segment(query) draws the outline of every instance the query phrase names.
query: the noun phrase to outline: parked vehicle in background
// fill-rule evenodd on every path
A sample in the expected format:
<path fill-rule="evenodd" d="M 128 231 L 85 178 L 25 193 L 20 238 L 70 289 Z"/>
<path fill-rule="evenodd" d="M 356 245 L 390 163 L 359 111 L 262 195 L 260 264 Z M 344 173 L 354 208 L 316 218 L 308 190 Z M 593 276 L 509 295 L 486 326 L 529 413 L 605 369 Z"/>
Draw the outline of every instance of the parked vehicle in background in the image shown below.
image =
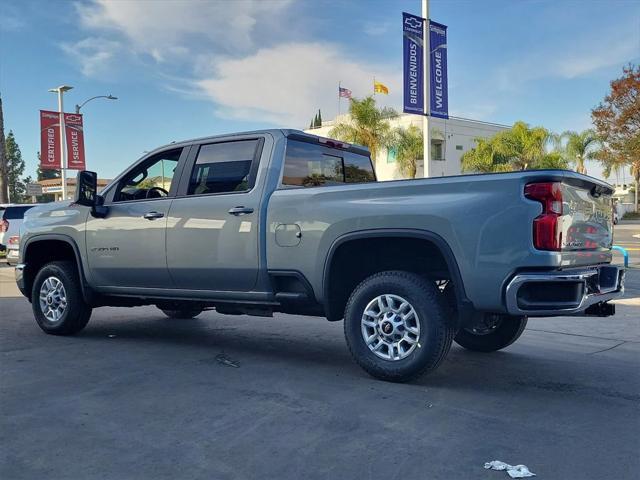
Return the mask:
<path fill-rule="evenodd" d="M 4 209 L 0 210 L 0 249 L 6 250 L 7 246 L 7 242 L 10 237 L 14 235 L 19 235 L 25 212 L 37 205 L 38 204 L 9 204 L 4 207 Z"/>
<path fill-rule="evenodd" d="M 19 235 L 13 235 L 8 239 L 7 243 L 6 256 L 6 260 L 9 265 L 13 266 L 17 265 L 19 257 Z"/>
<path fill-rule="evenodd" d="M 615 306 L 607 302 L 623 294 L 624 269 L 610 265 L 612 236 L 611 187 L 602 181 L 570 171 L 540 170 L 382 182 L 377 182 L 368 149 L 292 130 L 270 130 L 198 139 L 167 145 L 144 156 L 97 195 L 97 175 L 91 171 L 78 174 L 76 200 L 43 205 L 28 212 L 23 228 L 16 278 L 19 289 L 32 303 L 35 320 L 44 332 L 56 335 L 76 334 L 86 326 L 93 307 L 154 304 L 171 318 L 189 318 L 214 307 L 221 314 L 270 316 L 275 312 L 322 316 L 333 322 L 344 319 L 345 339 L 356 362 L 374 377 L 392 381 L 406 381 L 437 368 L 449 351 L 452 341 L 470 350 L 489 352 L 504 349 L 519 338 L 530 316 L 589 315 L 612 316 Z"/>

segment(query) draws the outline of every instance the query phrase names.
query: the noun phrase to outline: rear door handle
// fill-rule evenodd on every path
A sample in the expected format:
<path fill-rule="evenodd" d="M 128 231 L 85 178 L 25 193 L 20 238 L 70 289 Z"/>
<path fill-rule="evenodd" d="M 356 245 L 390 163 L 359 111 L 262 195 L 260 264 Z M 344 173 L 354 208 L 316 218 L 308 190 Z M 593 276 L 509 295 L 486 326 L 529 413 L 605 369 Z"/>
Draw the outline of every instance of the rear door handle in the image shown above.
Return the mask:
<path fill-rule="evenodd" d="M 228 213 L 232 215 L 238 216 L 250 214 L 254 212 L 254 209 L 249 207 L 239 206 L 237 206 L 230 209 L 229 209 Z"/>
<path fill-rule="evenodd" d="M 150 220 L 153 220 L 158 219 L 164 217 L 164 213 L 153 211 L 149 212 L 147 212 L 147 213 L 143 215 L 143 218 Z"/>

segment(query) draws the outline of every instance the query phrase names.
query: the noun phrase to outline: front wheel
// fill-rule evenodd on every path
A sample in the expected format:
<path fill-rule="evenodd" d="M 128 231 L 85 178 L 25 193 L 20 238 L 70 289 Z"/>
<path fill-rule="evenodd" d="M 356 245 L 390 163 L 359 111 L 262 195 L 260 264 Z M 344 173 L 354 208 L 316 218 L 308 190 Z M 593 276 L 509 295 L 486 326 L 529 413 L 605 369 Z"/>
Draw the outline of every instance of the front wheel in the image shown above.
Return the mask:
<path fill-rule="evenodd" d="M 33 312 L 37 323 L 44 332 L 55 335 L 72 335 L 82 330 L 88 324 L 92 311 L 91 307 L 84 301 L 78 273 L 76 266 L 73 262 L 65 261 L 56 261 L 44 265 L 37 274 L 33 283 L 31 300 Z"/>
<path fill-rule="evenodd" d="M 367 372 L 378 379 L 396 382 L 408 381 L 436 369 L 448 353 L 454 333 L 454 327 L 447 314 L 447 310 L 435 284 L 413 273 L 402 271 L 387 271 L 372 275 L 360 283 L 353 292 L 346 306 L 344 326 L 346 340 L 353 358 Z"/>
<path fill-rule="evenodd" d="M 505 315 L 487 314 L 482 316 L 470 326 L 459 330 L 454 339 L 459 345 L 469 350 L 483 352 L 491 352 L 503 349 L 515 342 L 521 336 L 525 329 L 528 320 L 526 316 L 518 317 L 514 317 Z"/>

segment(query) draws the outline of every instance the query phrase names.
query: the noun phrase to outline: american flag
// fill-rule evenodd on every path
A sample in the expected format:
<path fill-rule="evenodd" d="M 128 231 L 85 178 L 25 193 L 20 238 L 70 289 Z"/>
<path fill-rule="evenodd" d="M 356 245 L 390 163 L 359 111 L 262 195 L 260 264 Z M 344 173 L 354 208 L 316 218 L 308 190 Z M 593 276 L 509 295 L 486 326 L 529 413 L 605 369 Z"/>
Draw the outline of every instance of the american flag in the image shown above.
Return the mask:
<path fill-rule="evenodd" d="M 352 95 L 352 91 L 346 88 L 340 87 L 339 88 L 339 97 L 348 98 L 350 99 Z"/>

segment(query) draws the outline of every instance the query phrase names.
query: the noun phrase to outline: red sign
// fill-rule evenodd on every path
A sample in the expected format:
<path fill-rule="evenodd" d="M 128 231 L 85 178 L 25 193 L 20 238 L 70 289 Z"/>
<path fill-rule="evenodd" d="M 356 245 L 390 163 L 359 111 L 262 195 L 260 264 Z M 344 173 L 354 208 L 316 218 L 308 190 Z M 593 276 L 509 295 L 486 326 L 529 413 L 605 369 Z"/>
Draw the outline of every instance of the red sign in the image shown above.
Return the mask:
<path fill-rule="evenodd" d="M 66 113 L 64 115 L 65 120 L 66 142 L 68 157 L 67 168 L 69 169 L 86 170 L 84 146 L 83 123 L 82 114 Z"/>
<path fill-rule="evenodd" d="M 41 135 L 41 156 L 40 169 L 61 169 L 60 141 L 60 117 L 58 112 L 45 111 L 41 110 L 40 113 Z"/>

